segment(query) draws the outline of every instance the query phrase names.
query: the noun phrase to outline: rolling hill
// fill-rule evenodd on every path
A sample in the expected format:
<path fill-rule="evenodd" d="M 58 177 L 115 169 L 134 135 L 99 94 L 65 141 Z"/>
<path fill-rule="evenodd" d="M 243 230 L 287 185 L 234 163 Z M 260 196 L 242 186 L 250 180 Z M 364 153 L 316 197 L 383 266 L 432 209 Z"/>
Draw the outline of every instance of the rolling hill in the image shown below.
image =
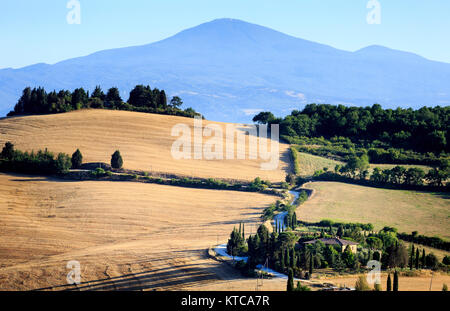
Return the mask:
<path fill-rule="evenodd" d="M 188 118 L 133 112 L 105 110 L 83 110 L 64 114 L 7 118 L 0 120 L 0 144 L 10 141 L 20 150 L 29 151 L 47 148 L 54 153 L 64 152 L 70 155 L 79 147 L 84 157 L 84 162 L 104 162 L 109 163 L 113 152 L 119 148 L 124 160 L 124 168 L 134 170 L 144 170 L 149 172 L 175 174 L 189 177 L 218 178 L 250 181 L 257 177 L 275 182 L 284 181 L 286 173 L 289 169 L 289 156 L 286 144 L 280 144 L 280 162 L 277 170 L 269 171 L 262 171 L 260 165 L 265 160 L 249 160 L 248 139 L 246 141 L 246 160 L 240 160 L 218 160 L 176 160 L 172 157 L 171 150 L 172 144 L 178 137 L 171 136 L 171 131 L 174 126 L 181 123 L 193 127 L 194 119 Z M 214 124 L 221 126 L 225 133 L 226 124 L 208 121 L 204 120 L 203 125 Z M 224 147 L 226 142 L 226 137 L 224 137 Z"/>
<path fill-rule="evenodd" d="M 152 290 L 161 289 L 172 290 L 195 285 L 209 284 L 238 275 L 233 269 L 214 261 L 206 257 L 206 250 L 213 245 L 226 242 L 230 231 L 242 221 L 246 221 L 248 233 L 254 232 L 263 208 L 274 202 L 276 197 L 255 193 L 194 189 L 138 183 L 97 181 L 89 182 L 63 182 L 47 178 L 0 174 L 0 290 L 32 290 L 36 289 L 61 290 L 73 288 L 67 285 L 66 276 L 69 271 L 66 266 L 69 261 L 78 260 L 81 266 L 81 283 L 77 289 L 86 290 Z"/>
<path fill-rule="evenodd" d="M 38 64 L 18 69 L 0 69 L 0 115 L 11 111 L 25 86 L 43 86 L 49 90 L 65 88 L 70 89 L 81 87 L 91 90 L 100 83 L 104 88 L 118 86 L 125 101 L 131 88 L 142 83 L 167 90 L 170 95 L 180 95 L 187 105 L 203 113 L 209 119 L 232 122 L 247 122 L 256 111 L 269 110 L 277 114 L 284 115 L 306 103 L 323 102 L 332 104 L 371 105 L 377 102 L 385 107 L 414 107 L 444 105 L 450 104 L 450 64 L 432 61 L 411 53 L 394 50 L 380 46 L 370 46 L 354 52 L 339 50 L 329 46 L 293 37 L 268 28 L 233 19 L 218 19 L 181 32 L 167 39 L 146 45 L 102 51 L 83 57 L 63 61 L 53 65 Z"/>
<path fill-rule="evenodd" d="M 50 290 L 73 289 L 66 283 L 67 261 L 78 260 L 82 267 L 82 284 L 77 287 L 82 290 L 136 289 L 145 290 L 186 288 L 208 284 L 233 277 L 240 277 L 238 273 L 226 265 L 207 259 L 206 250 L 213 245 L 226 242 L 230 231 L 241 222 L 247 222 L 247 233 L 255 232 L 264 208 L 276 201 L 276 196 L 254 193 L 197 189 L 130 182 L 92 181 L 69 181 L 44 177 L 33 177 L 15 174 L 0 174 L 0 274 L 0 290 L 20 290 L 41 289 Z M 257 176 L 274 181 L 283 181 L 288 167 L 286 145 L 280 145 L 280 152 L 286 161 L 280 161 L 279 169 L 274 171 L 260 171 L 260 160 L 174 160 L 171 155 L 171 146 L 176 137 L 171 136 L 172 127 L 182 123 L 192 127 L 195 119 L 133 112 L 104 110 L 83 110 L 55 115 L 31 116 L 0 119 L 0 144 L 11 140 L 18 149 L 32 151 L 48 147 L 50 151 L 72 153 L 77 147 L 82 150 L 85 162 L 108 162 L 114 149 L 121 149 L 125 168 L 188 176 L 251 180 Z M 203 125 L 213 124 L 225 128 L 226 124 L 204 120 Z"/>
<path fill-rule="evenodd" d="M 349 222 L 372 223 L 377 231 L 386 226 L 396 227 L 400 232 L 410 233 L 416 231 L 428 236 L 438 236 L 445 239 L 450 239 L 449 227 L 450 223 L 449 213 L 450 207 L 447 193 L 437 193 L 403 190 L 382 189 L 335 182 L 314 182 L 305 184 L 305 188 L 315 189 L 314 199 L 310 200 L 298 208 L 297 213 L 299 219 L 310 222 L 318 222 L 326 218 L 338 222 Z"/>

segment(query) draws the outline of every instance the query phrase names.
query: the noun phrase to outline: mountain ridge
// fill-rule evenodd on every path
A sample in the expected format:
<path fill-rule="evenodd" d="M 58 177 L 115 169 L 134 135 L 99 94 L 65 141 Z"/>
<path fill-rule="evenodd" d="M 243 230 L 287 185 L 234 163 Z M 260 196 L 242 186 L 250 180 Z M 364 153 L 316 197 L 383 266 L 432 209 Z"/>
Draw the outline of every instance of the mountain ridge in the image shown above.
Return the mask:
<path fill-rule="evenodd" d="M 105 88 L 118 86 L 125 101 L 130 89 L 137 84 L 149 84 L 153 87 L 163 88 L 171 95 L 180 95 L 187 105 L 203 113 L 209 118 L 221 121 L 250 121 L 250 114 L 245 111 L 270 110 L 282 116 L 310 102 L 355 105 L 360 106 L 378 103 L 387 108 L 450 105 L 450 87 L 443 82 L 450 80 L 450 64 L 429 60 L 413 53 L 400 51 L 377 45 L 368 46 L 353 52 L 336 49 L 327 45 L 294 37 L 266 27 L 234 19 L 218 19 L 179 32 L 173 36 L 150 44 L 98 51 L 85 56 L 64 60 L 52 65 L 41 63 L 17 69 L 0 69 L 0 96 L 5 99 L 0 105 L 0 114 L 11 110 L 25 86 L 42 86 L 51 89 L 83 87 L 92 90 L 97 84 Z"/>

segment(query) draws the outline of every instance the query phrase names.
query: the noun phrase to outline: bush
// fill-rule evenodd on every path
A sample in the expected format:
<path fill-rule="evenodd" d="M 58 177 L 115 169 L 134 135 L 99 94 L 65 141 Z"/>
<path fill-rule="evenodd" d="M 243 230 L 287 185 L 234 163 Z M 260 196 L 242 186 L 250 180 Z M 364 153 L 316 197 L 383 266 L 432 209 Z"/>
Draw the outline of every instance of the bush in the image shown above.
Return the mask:
<path fill-rule="evenodd" d="M 79 149 L 77 149 L 73 154 L 71 160 L 72 165 L 72 169 L 77 169 L 81 167 L 82 163 L 83 157 Z"/>
<path fill-rule="evenodd" d="M 10 142 L 6 142 L 1 154 L 0 157 L 5 159 L 10 160 L 13 158 L 14 154 L 14 145 Z"/>
<path fill-rule="evenodd" d="M 56 159 L 55 164 L 56 171 L 58 174 L 62 174 L 68 172 L 72 164 L 71 162 L 71 158 L 66 154 L 62 153 L 59 153 Z"/>
<path fill-rule="evenodd" d="M 439 262 L 436 256 L 432 253 L 431 253 L 426 256 L 426 266 L 431 269 L 436 269 L 438 267 L 439 263 Z"/>
<path fill-rule="evenodd" d="M 6 143 L 1 155 L 0 166 L 0 171 L 13 172 L 29 174 L 39 174 L 43 175 L 60 174 L 66 173 L 71 168 L 71 159 L 67 154 L 59 153 L 55 158 L 54 154 L 46 150 L 40 150 L 36 153 L 32 152 L 31 153 L 14 150 L 13 145 L 9 143 Z"/>
<path fill-rule="evenodd" d="M 311 291 L 311 289 L 307 286 L 301 285 L 301 284 L 298 280 L 296 288 L 293 290 L 297 292 L 300 291 Z"/>
<path fill-rule="evenodd" d="M 449 257 L 448 255 L 444 257 L 442 263 L 445 265 L 450 265 L 450 255 Z"/>
<path fill-rule="evenodd" d="M 111 167 L 115 169 L 121 169 L 123 165 L 123 160 L 119 150 L 118 150 L 116 151 L 115 151 L 111 158 Z"/>
<path fill-rule="evenodd" d="M 99 167 L 99 168 L 94 169 L 96 170 L 91 171 L 91 176 L 93 176 L 95 178 L 99 178 L 103 177 L 107 175 L 106 171 L 104 169 Z"/>

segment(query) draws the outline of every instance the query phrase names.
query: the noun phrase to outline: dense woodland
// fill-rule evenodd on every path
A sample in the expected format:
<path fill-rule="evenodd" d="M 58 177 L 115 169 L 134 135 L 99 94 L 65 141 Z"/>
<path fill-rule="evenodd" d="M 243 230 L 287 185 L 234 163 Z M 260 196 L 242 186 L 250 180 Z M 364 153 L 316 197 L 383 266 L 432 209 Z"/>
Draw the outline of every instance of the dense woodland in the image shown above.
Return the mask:
<path fill-rule="evenodd" d="M 120 95 L 119 90 L 114 87 L 109 89 L 105 95 L 100 86 L 96 87 L 92 94 L 82 88 L 78 88 L 71 92 L 67 90 L 53 91 L 48 93 L 41 87 L 32 89 L 28 87 L 24 89 L 22 95 L 15 106 L 8 116 L 32 114 L 48 114 L 61 113 L 88 108 L 97 109 L 110 109 L 154 113 L 193 117 L 199 114 L 191 108 L 183 110 L 180 108 L 183 104 L 182 99 L 175 95 L 168 103 L 168 100 L 165 91 L 156 88 L 152 89 L 148 86 L 141 85 L 137 85 L 130 93 L 128 101 L 124 102 Z"/>
<path fill-rule="evenodd" d="M 334 150 L 339 157 L 339 151 L 343 152 L 342 156 L 347 156 L 349 151 L 356 152 L 358 148 L 364 148 L 366 152 L 371 149 L 371 162 L 380 164 L 382 159 L 386 164 L 398 160 L 395 156 L 401 157 L 408 149 L 410 157 L 417 156 L 416 163 L 425 158 L 414 153 L 425 154 L 427 158 L 446 155 L 450 150 L 449 140 L 450 118 L 450 107 L 436 107 L 432 108 L 424 107 L 418 110 L 398 108 L 394 110 L 390 109 L 383 109 L 380 105 L 376 104 L 371 107 L 348 107 L 341 105 L 336 106 L 324 104 L 309 104 L 301 111 L 295 110 L 289 115 L 284 118 L 276 118 L 271 112 L 262 112 L 254 117 L 253 121 L 264 124 L 280 124 L 280 133 L 292 143 L 296 143 L 295 140 L 307 140 L 313 138 L 322 138 L 322 142 L 319 141 L 319 145 L 328 146 L 327 154 L 334 154 Z M 392 157 L 388 152 L 399 153 Z M 402 157 L 405 162 L 411 159 Z M 329 142 L 338 142 L 334 145 Z M 388 148 L 394 148 L 391 152 Z"/>

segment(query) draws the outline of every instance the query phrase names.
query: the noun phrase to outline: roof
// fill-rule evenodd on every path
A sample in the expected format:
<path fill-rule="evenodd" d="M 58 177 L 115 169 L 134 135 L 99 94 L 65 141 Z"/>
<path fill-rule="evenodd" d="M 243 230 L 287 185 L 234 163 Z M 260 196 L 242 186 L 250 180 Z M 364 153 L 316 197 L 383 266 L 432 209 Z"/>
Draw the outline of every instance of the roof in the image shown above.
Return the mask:
<path fill-rule="evenodd" d="M 327 245 L 338 245 L 342 246 L 353 245 L 358 245 L 359 243 L 352 241 L 347 240 L 338 238 L 320 238 L 322 239 L 318 239 L 310 241 L 304 242 L 304 244 L 313 244 L 317 242 L 317 241 L 321 241 L 323 243 Z"/>

